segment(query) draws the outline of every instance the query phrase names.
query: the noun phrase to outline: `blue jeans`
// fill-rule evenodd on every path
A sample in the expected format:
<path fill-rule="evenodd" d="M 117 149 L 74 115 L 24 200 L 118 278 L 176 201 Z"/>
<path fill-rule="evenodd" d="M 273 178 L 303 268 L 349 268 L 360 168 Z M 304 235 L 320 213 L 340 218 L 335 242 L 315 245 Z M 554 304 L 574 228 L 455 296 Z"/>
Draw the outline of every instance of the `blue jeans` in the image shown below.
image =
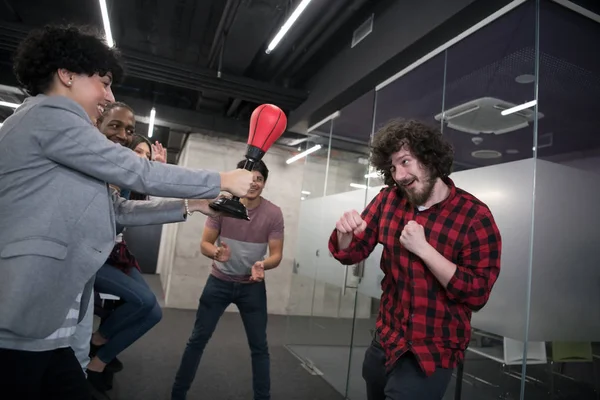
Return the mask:
<path fill-rule="evenodd" d="M 362 375 L 366 383 L 368 400 L 402 400 L 406 399 L 417 400 L 442 400 L 452 376 L 453 369 L 437 368 L 433 375 L 427 377 L 421 369 L 415 356 L 409 351 L 402 355 L 390 372 L 386 370 L 385 363 L 386 357 L 385 352 L 378 343 L 373 343 L 366 351 L 363 363 Z"/>
<path fill-rule="evenodd" d="M 265 282 L 253 283 L 237 283 L 224 281 L 210 275 L 200 299 L 193 331 L 189 339 L 177 373 L 172 391 L 172 400 L 184 400 L 195 376 L 205 347 L 213 333 L 220 318 L 227 307 L 232 303 L 238 307 L 245 329 L 249 346 L 251 351 L 253 379 L 254 400 L 270 400 L 270 361 L 267 340 L 267 307 Z"/>
<path fill-rule="evenodd" d="M 160 321 L 162 317 L 162 311 L 152 291 L 139 271 L 133 267 L 127 274 L 112 266 L 104 264 L 97 273 L 94 288 L 98 291 L 120 297 L 125 303 L 121 305 L 100 325 L 98 332 L 109 341 L 99 349 L 96 355 L 102 362 L 108 363 L 120 353 L 136 341 Z"/>

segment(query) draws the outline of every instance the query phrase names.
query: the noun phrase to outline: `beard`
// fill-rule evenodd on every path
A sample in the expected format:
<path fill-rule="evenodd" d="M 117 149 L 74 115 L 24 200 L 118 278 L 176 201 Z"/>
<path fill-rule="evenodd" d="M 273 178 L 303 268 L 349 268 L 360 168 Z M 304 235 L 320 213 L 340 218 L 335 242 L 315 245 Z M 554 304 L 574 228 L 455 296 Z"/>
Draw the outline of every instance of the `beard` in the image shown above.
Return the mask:
<path fill-rule="evenodd" d="M 434 186 L 437 178 L 433 178 L 431 174 L 429 174 L 421 178 L 412 177 L 401 182 L 397 182 L 398 187 L 401 191 L 406 197 L 409 202 L 414 206 L 418 206 L 422 205 L 427 202 L 430 198 L 433 192 Z M 421 183 L 423 187 L 419 188 L 417 187 L 411 188 L 405 187 L 405 184 L 414 181 L 412 180 L 416 180 L 416 183 Z"/>

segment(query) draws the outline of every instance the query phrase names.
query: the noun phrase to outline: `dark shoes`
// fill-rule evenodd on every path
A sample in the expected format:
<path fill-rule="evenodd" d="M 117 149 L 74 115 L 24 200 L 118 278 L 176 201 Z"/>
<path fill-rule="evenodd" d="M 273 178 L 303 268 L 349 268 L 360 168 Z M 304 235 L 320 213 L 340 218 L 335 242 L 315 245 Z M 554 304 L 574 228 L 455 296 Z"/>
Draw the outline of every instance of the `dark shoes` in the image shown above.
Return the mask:
<path fill-rule="evenodd" d="M 114 374 L 123 370 L 123 363 L 115 357 L 111 362 L 106 365 L 103 373 L 87 370 L 87 380 L 93 400 L 110 400 L 106 392 L 112 389 L 113 376 Z M 90 342 L 90 352 L 89 354 L 90 358 L 95 357 L 98 351 L 102 346 L 97 346 Z"/>
<path fill-rule="evenodd" d="M 97 400 L 110 400 L 110 398 L 106 392 L 110 389 L 106 384 L 104 378 L 103 373 L 87 370 L 87 379 L 92 399 Z"/>
<path fill-rule="evenodd" d="M 90 391 L 91 397 L 92 400 L 111 400 L 109 396 L 105 393 L 102 393 L 98 392 L 88 381 L 88 386 Z"/>
<path fill-rule="evenodd" d="M 121 361 L 117 358 L 115 357 L 111 362 L 106 365 L 105 370 L 111 373 L 115 373 L 119 372 L 123 370 L 123 365 Z M 92 358 L 96 355 L 98 351 L 102 346 L 98 346 L 93 344 L 94 343 L 90 343 L 90 358 Z"/>
<path fill-rule="evenodd" d="M 111 362 L 106 365 L 105 370 L 106 371 L 111 373 L 115 373 L 119 372 L 123 370 L 123 365 L 121 361 L 117 358 L 115 357 Z"/>

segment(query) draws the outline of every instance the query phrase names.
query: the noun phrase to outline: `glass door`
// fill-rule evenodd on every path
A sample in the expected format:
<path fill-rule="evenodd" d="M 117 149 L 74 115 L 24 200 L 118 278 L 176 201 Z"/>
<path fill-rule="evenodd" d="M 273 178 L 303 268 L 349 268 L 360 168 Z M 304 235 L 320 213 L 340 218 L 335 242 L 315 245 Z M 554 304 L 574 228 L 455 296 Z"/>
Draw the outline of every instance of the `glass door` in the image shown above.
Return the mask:
<path fill-rule="evenodd" d="M 445 59 L 443 54 L 426 62 L 418 68 L 401 77 L 384 87 L 378 88 L 373 97 L 373 112 L 371 122 L 371 136 L 390 120 L 398 118 L 416 119 L 436 125 L 435 117 L 442 109 Z M 378 244 L 371 254 L 364 262 L 360 271 L 360 281 L 357 288 L 357 301 L 369 305 L 368 312 L 361 314 L 357 313 L 354 322 L 354 332 L 352 346 L 352 355 L 349 372 L 347 399 L 354 400 L 367 400 L 365 381 L 362 376 L 362 369 L 365 352 L 372 342 L 379 310 L 383 273 L 379 266 L 383 248 Z M 367 185 L 365 192 L 364 207 L 379 193 L 384 183 L 375 171 L 369 171 Z M 429 108 L 423 106 L 425 103 Z"/>
<path fill-rule="evenodd" d="M 336 114 L 336 118 L 317 128 L 320 143 L 324 143 L 321 149 L 307 156 L 304 166 L 303 198 L 300 209 L 300 226 L 298 234 L 290 300 L 288 307 L 287 348 L 301 360 L 302 364 L 309 372 L 320 376 L 342 395 L 346 396 L 354 330 L 354 318 L 358 315 L 370 316 L 370 304 L 356 300 L 360 269 L 356 266 L 345 266 L 333 258 L 328 248 L 329 239 L 337 221 L 345 210 L 355 209 L 360 211 L 364 206 L 364 190 L 367 171 L 368 152 L 366 145 L 356 143 L 348 144 L 336 137 L 336 129 L 344 124 L 344 110 Z"/>

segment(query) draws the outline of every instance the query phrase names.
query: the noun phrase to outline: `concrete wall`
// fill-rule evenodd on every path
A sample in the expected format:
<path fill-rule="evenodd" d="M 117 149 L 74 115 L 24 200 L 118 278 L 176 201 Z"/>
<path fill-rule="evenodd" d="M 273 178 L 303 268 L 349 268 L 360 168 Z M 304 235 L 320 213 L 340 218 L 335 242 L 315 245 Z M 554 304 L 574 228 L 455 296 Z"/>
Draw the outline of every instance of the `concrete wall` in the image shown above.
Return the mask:
<path fill-rule="evenodd" d="M 280 267 L 267 272 L 268 311 L 272 314 L 284 314 L 307 315 L 313 306 L 313 293 L 317 293 L 315 302 L 319 314 L 331 316 L 352 316 L 353 302 L 348 298 L 344 299 L 337 295 L 339 288 L 334 287 L 328 288 L 312 280 L 299 282 L 293 271 L 293 263 L 295 257 L 300 214 L 301 190 L 308 190 L 315 196 L 322 196 L 325 180 L 327 151 L 323 149 L 312 157 L 288 165 L 284 162 L 291 156 L 289 152 L 273 147 L 263 158 L 270 172 L 263 196 L 279 206 L 283 211 L 285 223 L 284 257 Z M 166 225 L 163 229 L 158 260 L 158 269 L 165 294 L 165 305 L 172 308 L 195 309 L 211 269 L 211 260 L 200 254 L 200 242 L 206 217 L 195 213 L 186 223 Z M 194 133 L 188 141 L 180 159 L 180 166 L 224 171 L 233 169 L 245 154 L 246 144 Z M 333 161 L 329 168 L 327 193 L 350 190 L 350 182 L 360 182 L 364 172 L 364 168 L 358 168 L 356 163 L 347 161 Z M 236 311 L 236 307 L 230 307 L 227 311 Z"/>

